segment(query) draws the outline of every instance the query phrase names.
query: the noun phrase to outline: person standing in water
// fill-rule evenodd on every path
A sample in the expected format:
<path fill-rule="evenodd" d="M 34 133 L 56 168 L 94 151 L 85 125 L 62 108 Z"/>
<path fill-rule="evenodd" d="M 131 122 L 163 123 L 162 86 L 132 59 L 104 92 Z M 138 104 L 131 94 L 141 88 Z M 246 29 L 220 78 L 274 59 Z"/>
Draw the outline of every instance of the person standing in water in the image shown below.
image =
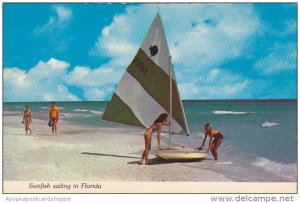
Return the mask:
<path fill-rule="evenodd" d="M 30 109 L 28 105 L 26 105 L 25 110 L 23 116 L 22 124 L 23 122 L 25 125 L 25 131 L 27 136 L 28 132 L 29 130 L 30 132 L 30 136 L 32 132 L 32 131 L 30 127 L 30 125 L 32 122 L 32 115 Z"/>
<path fill-rule="evenodd" d="M 144 160 L 146 165 L 150 164 L 149 163 L 148 157 L 150 149 L 151 149 L 151 141 L 152 135 L 154 131 L 157 131 L 157 135 L 158 149 L 161 150 L 165 150 L 169 148 L 161 148 L 160 145 L 160 133 L 163 125 L 165 125 L 170 126 L 171 124 L 172 123 L 168 122 L 168 114 L 166 113 L 162 113 L 154 122 L 149 128 L 145 130 L 144 135 L 145 145 L 145 149 L 139 162 L 139 164 L 143 164 Z"/>
<path fill-rule="evenodd" d="M 200 150 L 202 150 L 202 148 L 204 145 L 208 134 L 210 136 L 209 147 L 208 145 L 207 153 L 208 153 L 210 149 L 215 160 L 218 160 L 218 149 L 222 142 L 224 137 L 222 133 L 216 130 L 212 129 L 210 123 L 206 123 L 204 127 L 205 129 L 205 136 L 201 146 L 195 149 Z"/>
<path fill-rule="evenodd" d="M 52 135 L 57 134 L 57 125 L 59 118 L 59 109 L 56 104 L 57 103 L 53 101 L 51 104 L 49 116 L 49 122 L 51 123 L 52 129 Z"/>

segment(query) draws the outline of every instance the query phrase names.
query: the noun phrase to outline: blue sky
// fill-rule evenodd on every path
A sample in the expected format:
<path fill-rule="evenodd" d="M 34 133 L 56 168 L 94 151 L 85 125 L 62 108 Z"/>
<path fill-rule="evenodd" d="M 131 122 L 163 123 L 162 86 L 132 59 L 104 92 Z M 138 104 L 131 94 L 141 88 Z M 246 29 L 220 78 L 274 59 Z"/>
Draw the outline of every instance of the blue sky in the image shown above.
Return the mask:
<path fill-rule="evenodd" d="M 4 101 L 73 101 L 77 100 L 88 101 L 109 100 L 113 93 L 121 77 L 139 48 L 159 8 L 163 22 L 180 93 L 182 99 L 297 99 L 297 3 L 284 4 L 280 3 L 275 4 L 267 3 L 250 4 L 246 3 L 164 4 L 49 4 L 41 4 L 5 3 L 3 9 L 3 67 Z"/>

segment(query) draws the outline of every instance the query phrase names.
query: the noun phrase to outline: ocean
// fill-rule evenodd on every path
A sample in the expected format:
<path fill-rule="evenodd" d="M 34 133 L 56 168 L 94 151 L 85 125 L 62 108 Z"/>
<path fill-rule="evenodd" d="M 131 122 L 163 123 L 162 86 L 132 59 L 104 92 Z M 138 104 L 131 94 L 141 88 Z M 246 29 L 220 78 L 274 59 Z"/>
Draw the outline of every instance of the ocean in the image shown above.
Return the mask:
<path fill-rule="evenodd" d="M 213 128 L 223 133 L 224 139 L 222 144 L 219 149 L 219 159 L 216 163 L 210 156 L 193 167 L 201 167 L 206 170 L 212 170 L 223 174 L 237 181 L 254 181 L 265 182 L 288 181 L 297 181 L 297 100 L 194 100 L 192 101 L 183 101 L 184 108 L 190 132 L 190 136 L 185 136 L 173 135 L 173 145 L 182 145 L 193 148 L 201 145 L 204 128 L 204 123 L 210 122 Z M 60 109 L 60 118 L 71 123 L 78 125 L 83 125 L 101 129 L 120 130 L 132 133 L 142 133 L 141 129 L 123 125 L 107 122 L 101 120 L 102 115 L 108 102 L 56 102 Z M 22 115 L 25 105 L 29 105 L 34 118 L 43 119 L 48 120 L 50 102 L 35 102 L 23 103 L 20 102 L 16 103 L 3 103 L 3 111 L 12 111 L 18 114 Z M 167 143 L 168 138 L 165 136 L 161 139 Z M 208 145 L 208 139 L 205 144 Z"/>

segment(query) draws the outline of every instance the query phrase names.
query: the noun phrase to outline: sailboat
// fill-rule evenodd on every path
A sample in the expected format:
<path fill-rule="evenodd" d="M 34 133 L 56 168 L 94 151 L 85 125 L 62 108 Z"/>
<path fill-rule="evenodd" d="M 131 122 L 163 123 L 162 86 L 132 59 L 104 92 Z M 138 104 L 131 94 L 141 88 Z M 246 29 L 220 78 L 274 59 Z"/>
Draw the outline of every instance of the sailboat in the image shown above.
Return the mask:
<path fill-rule="evenodd" d="M 206 154 L 198 152 L 192 149 L 180 148 L 172 148 L 172 134 L 189 135 L 189 131 L 181 99 L 179 93 L 168 47 L 167 42 L 162 23 L 159 13 L 157 13 L 143 42 L 136 55 L 123 75 L 113 95 L 111 100 L 108 104 L 103 115 L 102 119 L 108 121 L 140 127 L 147 128 L 152 125 L 154 120 L 162 113 L 168 112 L 171 126 L 163 126 L 161 131 L 169 133 L 169 146 L 172 150 L 158 150 L 156 155 L 165 159 L 198 159 L 205 158 Z"/>

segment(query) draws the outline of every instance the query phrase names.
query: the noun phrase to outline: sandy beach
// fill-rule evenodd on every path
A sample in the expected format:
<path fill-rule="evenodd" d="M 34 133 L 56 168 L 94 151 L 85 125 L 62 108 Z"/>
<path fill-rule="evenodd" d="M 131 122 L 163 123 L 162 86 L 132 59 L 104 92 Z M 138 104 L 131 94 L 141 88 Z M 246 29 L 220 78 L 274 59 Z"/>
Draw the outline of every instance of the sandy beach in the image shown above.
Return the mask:
<path fill-rule="evenodd" d="M 151 165 L 138 165 L 138 161 L 143 151 L 144 143 L 142 134 L 134 134 L 121 132 L 116 130 L 91 128 L 73 125 L 61 119 L 58 125 L 59 131 L 59 135 L 53 136 L 46 120 L 33 119 L 31 126 L 34 134 L 26 136 L 23 124 L 21 124 L 22 116 L 14 112 L 5 111 L 3 118 L 3 153 L 4 181 L 96 181 L 156 181 L 160 182 L 167 181 L 216 181 L 220 182 L 232 180 L 224 175 L 200 168 L 204 163 L 215 162 L 214 160 L 208 159 L 196 162 L 166 162 L 156 157 L 155 153 L 157 149 L 156 138 L 152 142 L 153 146 L 149 156 Z"/>

